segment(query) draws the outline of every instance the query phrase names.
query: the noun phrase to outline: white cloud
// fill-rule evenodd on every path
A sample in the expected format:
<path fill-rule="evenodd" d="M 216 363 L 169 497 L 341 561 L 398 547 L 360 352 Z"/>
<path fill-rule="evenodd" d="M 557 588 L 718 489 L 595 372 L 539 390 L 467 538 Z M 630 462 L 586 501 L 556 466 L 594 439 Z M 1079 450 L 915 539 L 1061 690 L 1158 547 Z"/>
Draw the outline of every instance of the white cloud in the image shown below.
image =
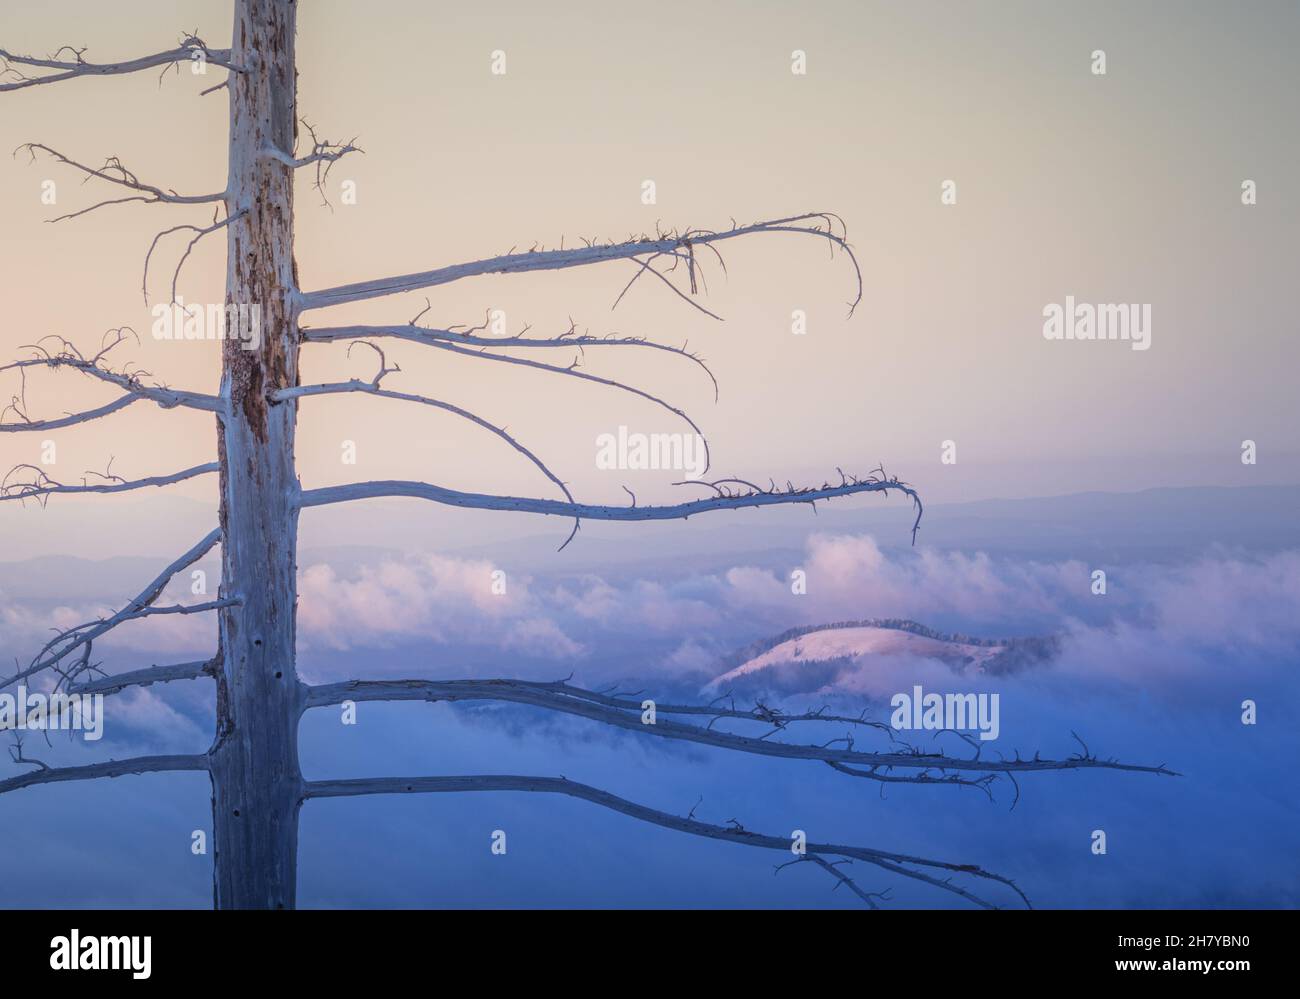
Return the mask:
<path fill-rule="evenodd" d="M 353 577 L 343 578 L 328 564 L 313 565 L 299 573 L 299 629 L 301 650 L 391 647 L 413 639 L 478 643 L 555 659 L 582 654 L 582 646 L 567 637 L 558 624 L 542 615 L 525 576 L 496 575 L 497 568 L 488 562 L 425 555 L 398 562 L 388 559 L 374 566 L 363 566 Z"/>
<path fill-rule="evenodd" d="M 1047 563 L 1008 560 L 925 548 L 887 555 L 868 535 L 813 535 L 799 565 L 807 573 L 807 595 L 791 594 L 789 570 L 737 566 L 722 573 L 673 579 L 612 581 L 593 574 L 548 587 L 524 576 L 508 575 L 504 594 L 494 593 L 495 566 L 488 561 L 428 555 L 386 559 L 345 574 L 324 563 L 305 567 L 300 576 L 299 633 L 302 652 L 396 647 L 422 641 L 478 646 L 554 660 L 586 658 L 610 642 L 635 652 L 649 642 L 671 642 L 657 663 L 667 674 L 709 670 L 722 652 L 755 638 L 768 637 L 797 624 L 819 624 L 848 619 L 898 617 L 986 636 L 1055 632 L 1066 635 L 1060 668 L 1073 672 L 1139 678 L 1148 683 L 1210 670 L 1230 656 L 1246 669 L 1250 658 L 1300 646 L 1300 551 L 1250 559 L 1217 553 L 1183 565 L 1111 567 L 1107 596 L 1089 594 L 1090 566 L 1074 561 Z M 95 647 L 160 654 L 199 655 L 216 647 L 212 614 L 162 617 L 123 626 Z M 69 627 L 111 612 L 112 606 L 37 608 L 8 600 L 0 605 L 0 640 L 16 653 L 33 652 L 49 637 L 49 627 Z M 591 659 L 586 671 L 627 669 L 627 656 Z"/>

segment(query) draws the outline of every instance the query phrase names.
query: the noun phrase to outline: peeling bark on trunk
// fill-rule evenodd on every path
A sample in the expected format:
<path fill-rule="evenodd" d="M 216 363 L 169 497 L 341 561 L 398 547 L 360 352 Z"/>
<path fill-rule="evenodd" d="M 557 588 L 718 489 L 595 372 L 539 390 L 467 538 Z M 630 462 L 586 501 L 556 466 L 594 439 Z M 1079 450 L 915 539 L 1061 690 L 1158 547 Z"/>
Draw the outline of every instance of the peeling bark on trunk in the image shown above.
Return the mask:
<path fill-rule="evenodd" d="M 292 152 L 296 133 L 295 3 L 291 0 L 236 0 L 231 58 L 246 71 L 231 74 L 228 214 L 246 213 L 228 227 L 226 307 L 260 307 L 260 344 L 229 337 L 223 342 L 223 394 L 230 399 L 229 416 L 217 426 L 221 469 L 222 595 L 242 601 L 220 612 L 222 670 L 218 680 L 218 730 L 211 754 L 214 830 L 214 895 L 217 908 L 293 908 L 295 902 L 298 813 L 303 789 L 296 742 L 303 693 L 295 668 L 297 482 L 293 464 L 296 402 L 270 403 L 270 392 L 298 384 L 297 284 L 293 256 L 293 169 L 261 153 L 269 146 Z"/>

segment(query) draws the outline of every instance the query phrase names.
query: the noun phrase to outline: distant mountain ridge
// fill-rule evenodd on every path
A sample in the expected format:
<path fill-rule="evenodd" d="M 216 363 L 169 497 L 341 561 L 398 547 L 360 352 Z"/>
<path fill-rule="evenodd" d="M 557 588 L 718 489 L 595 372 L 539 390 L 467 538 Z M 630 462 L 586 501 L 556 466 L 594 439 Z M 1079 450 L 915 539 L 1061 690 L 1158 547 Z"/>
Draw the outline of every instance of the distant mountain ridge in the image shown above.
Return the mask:
<path fill-rule="evenodd" d="M 644 564 L 672 572 L 686 555 L 698 569 L 753 563 L 763 553 L 781 551 L 780 565 L 805 547 L 809 533 L 871 534 L 884 547 L 910 545 L 911 508 L 901 498 L 892 503 L 873 501 L 821 509 L 815 521 L 807 510 L 763 508 L 735 518 L 707 517 L 682 521 L 629 524 L 594 522 L 584 526 L 581 538 L 557 560 L 555 528 L 528 514 L 484 515 L 448 507 L 431 516 L 427 505 L 408 500 L 377 500 L 375 509 L 353 510 L 349 504 L 320 508 L 304 525 L 299 551 L 332 561 L 342 540 L 355 558 L 364 550 L 433 551 L 465 557 L 506 559 L 537 572 L 642 571 Z M 994 557 L 1112 561 L 1166 561 L 1198 556 L 1211 544 L 1256 553 L 1300 547 L 1300 484 L 1165 487 L 1132 491 L 1069 493 L 1061 495 L 929 503 L 917 544 L 943 550 L 980 551 Z M 89 508 L 73 502 L 51 504 L 47 509 L 0 503 L 0 564 L 57 556 L 79 561 L 115 558 L 127 553 L 168 562 L 215 524 L 216 504 L 178 495 L 153 498 L 128 495 L 111 499 L 112 513 L 88 515 Z M 1280 457 L 1270 461 L 1285 472 L 1300 476 L 1300 464 Z M 30 582 L 20 567 L 17 579 Z"/>

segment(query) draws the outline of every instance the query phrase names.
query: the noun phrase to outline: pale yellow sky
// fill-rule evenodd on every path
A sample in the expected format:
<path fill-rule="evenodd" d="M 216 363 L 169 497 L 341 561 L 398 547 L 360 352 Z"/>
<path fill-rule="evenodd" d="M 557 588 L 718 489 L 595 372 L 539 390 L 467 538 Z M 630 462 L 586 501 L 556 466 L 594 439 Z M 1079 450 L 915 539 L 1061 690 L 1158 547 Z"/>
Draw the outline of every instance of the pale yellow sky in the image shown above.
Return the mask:
<path fill-rule="evenodd" d="M 568 326 L 683 342 L 704 353 L 723 386 L 720 402 L 696 367 L 630 351 L 587 352 L 587 369 L 629 379 L 688 409 L 709 435 L 719 474 L 802 479 L 883 462 L 939 500 L 1188 483 L 1296 482 L 1296 315 L 1290 303 L 1299 215 L 1294 188 L 1297 7 L 1291 3 L 520 3 L 462 4 L 303 2 L 299 22 L 300 111 L 331 139 L 357 137 L 366 154 L 342 161 L 331 176 L 333 212 L 319 207 L 308 176 L 299 179 L 297 257 L 305 290 L 429 268 L 580 236 L 621 237 L 656 225 L 712 227 L 824 208 L 843 215 L 866 276 L 864 303 L 846 320 L 853 271 L 817 240 L 771 235 L 725 246 L 730 277 L 711 271 L 706 306 L 728 320 L 714 323 L 646 280 L 609 312 L 634 265 L 604 265 L 565 273 L 478 278 L 432 291 L 430 324 L 474 323 L 491 307 L 540 334 Z M 129 323 L 143 335 L 131 358 L 169 384 L 213 392 L 219 373 L 217 344 L 153 342 L 140 289 L 143 254 L 157 230 L 211 218 L 204 208 L 122 205 L 53 226 L 42 220 L 116 195 L 116 189 L 22 155 L 0 159 L 0 358 L 49 332 L 92 346 L 106 328 Z M 145 181 L 188 194 L 219 190 L 224 180 L 225 94 L 198 95 L 222 75 L 138 75 L 0 93 L 0 145 L 43 142 L 89 164 L 115 154 Z M 403 369 L 389 387 L 443 397 L 508 427 L 588 500 L 622 501 L 625 481 L 646 500 L 678 498 L 665 475 L 597 471 L 594 438 L 623 424 L 645 432 L 683 429 L 653 406 L 601 387 L 400 345 L 388 353 Z M 535 471 L 492 438 L 445 415 L 364 397 L 303 402 L 298 460 L 305 485 L 401 476 L 467 489 L 551 493 Z M 86 58 L 105 60 L 163 50 L 192 28 L 214 47 L 228 43 L 228 2 L 62 2 L 0 11 L 0 47 L 42 55 L 66 43 L 91 46 Z M 142 404 L 93 425 L 55 433 L 61 477 L 105 465 L 129 477 L 173 471 L 214 454 L 211 418 Z M 1043 340 L 1042 308 L 1065 299 L 1152 304 L 1152 347 Z M 109 400 L 114 394 L 66 373 L 29 378 L 31 416 L 48 416 Z M 190 257 L 179 291 L 190 302 L 221 300 L 223 239 L 212 237 Z M 425 304 L 410 294 L 310 315 L 308 323 L 406 321 Z M 305 382 L 370 373 L 370 359 L 337 346 L 306 347 Z M 35 460 L 46 434 L 0 434 L 0 465 Z M 150 292 L 159 301 L 185 237 L 170 236 L 156 256 Z M 2 505 L 0 532 L 40 530 L 36 516 Z M 1244 437 L 1259 442 L 1260 465 L 1244 470 L 1237 457 Z M 791 335 L 791 310 L 807 310 L 809 334 Z M 957 441 L 958 466 L 940 465 L 940 443 Z M 1257 181 L 1259 204 L 1240 204 L 1242 180 Z M 358 204 L 340 204 L 338 183 L 356 181 Z M 807 51 L 807 76 L 790 73 L 791 50 Z M 341 441 L 356 441 L 358 465 L 340 464 Z M 957 205 L 939 204 L 943 180 L 957 181 Z M 1107 51 L 1107 75 L 1090 73 L 1092 50 Z M 57 182 L 58 206 L 40 203 L 44 180 Z M 657 205 L 640 203 L 644 179 L 656 181 Z M 507 53 L 507 75 L 489 72 L 496 49 Z M 94 518 L 112 505 L 73 497 Z M 176 495 L 207 498 L 210 486 L 193 483 Z"/>

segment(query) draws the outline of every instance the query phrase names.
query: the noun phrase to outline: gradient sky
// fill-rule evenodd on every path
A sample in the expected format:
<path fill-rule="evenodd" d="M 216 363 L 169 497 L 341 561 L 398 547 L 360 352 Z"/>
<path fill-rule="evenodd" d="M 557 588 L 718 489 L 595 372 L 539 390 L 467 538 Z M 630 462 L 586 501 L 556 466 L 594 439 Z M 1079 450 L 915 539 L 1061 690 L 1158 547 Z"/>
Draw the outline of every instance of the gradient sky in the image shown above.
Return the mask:
<path fill-rule="evenodd" d="M 866 277 L 865 300 L 849 320 L 852 268 L 818 241 L 779 234 L 726 245 L 729 274 L 709 273 L 711 320 L 646 280 L 609 312 L 634 265 L 623 263 L 550 274 L 480 278 L 433 290 L 427 323 L 472 323 L 493 307 L 539 334 L 579 326 L 692 344 L 708 358 L 723 387 L 718 404 L 702 371 L 667 357 L 588 352 L 587 370 L 625 377 L 687 408 L 710 436 L 719 473 L 804 480 L 882 463 L 940 501 L 1169 485 L 1297 482 L 1296 319 L 1288 297 L 1299 211 L 1288 173 L 1297 160 L 1295 4 L 1119 3 L 840 3 L 482 4 L 466 10 L 397 1 L 304 3 L 299 20 L 300 111 L 331 139 L 357 136 L 365 151 L 335 168 L 330 212 L 300 177 L 297 256 L 305 289 L 417 270 L 581 236 L 618 237 L 664 225 L 717 227 L 811 209 L 836 210 L 846 221 Z M 152 342 L 140 289 L 143 254 L 157 230 L 210 217 L 204 208 L 121 205 L 51 227 L 41 220 L 120 192 L 22 154 L 0 160 L 0 291 L 6 303 L 0 357 L 49 332 L 92 346 L 109 326 L 135 325 L 145 342 L 122 353 L 170 384 L 213 392 L 220 374 L 217 344 Z M 0 140 L 44 142 L 88 164 L 116 154 L 144 180 L 188 194 L 220 189 L 224 175 L 225 94 L 198 96 L 223 74 L 139 75 L 9 93 L 0 104 Z M 645 501 L 683 498 L 662 473 L 597 471 L 594 438 L 623 424 L 645 432 L 683 429 L 659 409 L 604 388 L 399 345 L 389 351 L 404 370 L 389 386 L 444 397 L 512 429 L 586 499 L 621 501 L 625 482 Z M 550 494 L 535 470 L 482 432 L 436 412 L 362 397 L 303 403 L 298 466 L 308 486 L 359 478 L 416 477 L 459 488 Z M 66 42 L 91 46 L 86 58 L 104 60 L 158 50 L 192 27 L 213 46 L 228 42 L 227 4 L 70 2 L 0 14 L 4 46 L 43 54 Z M 69 480 L 115 456 L 114 470 L 130 477 L 179 469 L 213 455 L 211 417 L 141 405 L 96 424 L 58 433 L 0 436 L 0 465 L 33 460 L 47 435 L 58 441 L 59 471 Z M 1041 309 L 1070 293 L 1082 301 L 1151 303 L 1154 346 L 1044 341 Z M 112 392 L 65 372 L 29 378 L 31 414 L 48 416 L 110 399 Z M 179 289 L 188 302 L 220 300 L 225 240 L 216 236 L 193 253 Z M 307 322 L 402 322 L 425 305 L 418 293 L 312 314 Z M 305 350 L 305 382 L 371 374 L 371 358 L 321 344 Z M 151 274 L 152 302 L 162 297 L 185 236 L 165 239 Z M 0 508 L 4 531 L 40 530 L 34 512 Z M 86 500 L 77 515 L 110 523 L 115 501 Z M 211 500 L 213 483 L 198 479 L 174 494 Z M 1259 465 L 1239 464 L 1242 439 L 1258 441 Z M 790 334 L 791 310 L 808 311 L 809 335 Z M 1241 206 L 1240 183 L 1257 181 L 1259 205 Z M 338 182 L 358 184 L 358 204 L 339 204 Z M 339 463 L 342 440 L 358 443 L 357 467 Z M 44 179 L 58 183 L 57 208 L 39 203 Z M 940 442 L 957 441 L 958 465 L 940 464 Z M 957 181 L 958 204 L 940 205 L 942 180 Z M 807 51 L 808 75 L 790 73 L 794 48 Z M 507 52 L 507 75 L 489 73 L 492 50 Z M 658 204 L 640 204 L 641 181 L 656 181 Z M 1090 73 L 1095 48 L 1107 51 L 1107 75 Z"/>

